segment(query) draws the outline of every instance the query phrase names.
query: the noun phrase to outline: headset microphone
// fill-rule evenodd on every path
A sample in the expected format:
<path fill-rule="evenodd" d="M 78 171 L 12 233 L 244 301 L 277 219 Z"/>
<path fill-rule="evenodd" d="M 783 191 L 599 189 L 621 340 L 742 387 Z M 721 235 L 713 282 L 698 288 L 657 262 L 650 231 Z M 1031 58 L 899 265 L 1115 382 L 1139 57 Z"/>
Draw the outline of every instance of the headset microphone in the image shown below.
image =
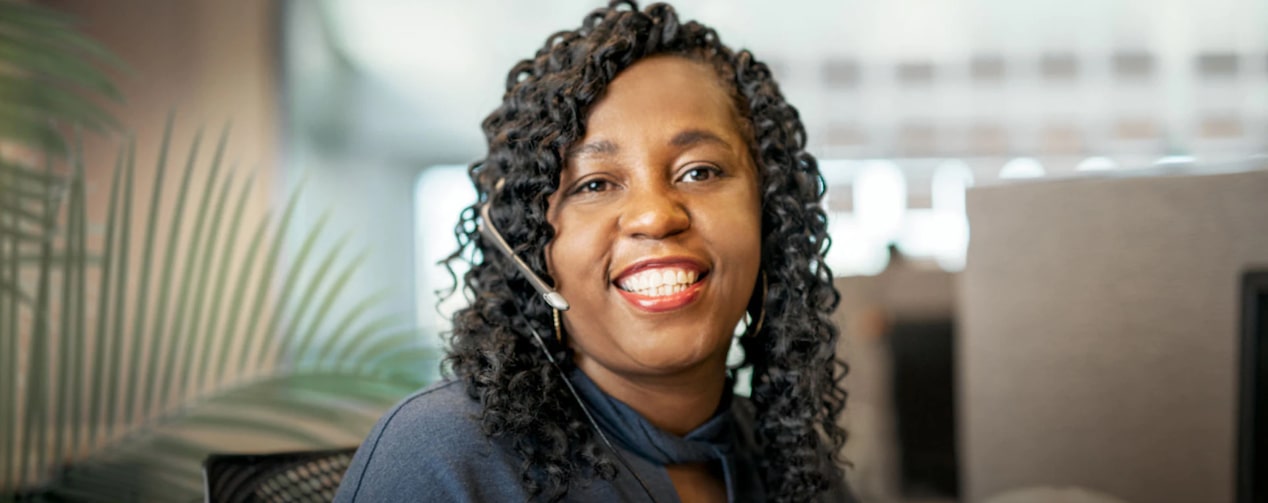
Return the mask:
<path fill-rule="evenodd" d="M 510 303 L 532 334 L 537 346 L 541 349 L 549 363 L 561 377 L 564 384 L 602 443 L 610 450 L 617 460 L 633 477 L 651 502 L 657 502 L 645 480 L 633 468 L 618 449 L 614 446 L 596 421 L 585 402 L 580 396 L 568 377 L 547 347 L 543 339 L 514 302 Z M 517 256 L 493 224 L 488 211 L 494 196 L 490 195 L 489 200 L 479 207 L 480 220 L 479 231 L 494 243 L 497 248 L 507 256 L 550 306 L 561 311 L 569 310 L 569 305 L 562 295 L 550 287 Z M 500 192 L 505 182 L 501 179 L 496 184 L 494 193 Z"/>
<path fill-rule="evenodd" d="M 568 302 L 557 291 L 550 287 L 525 263 L 515 254 L 513 250 L 494 226 L 489 214 L 489 208 L 492 201 L 492 195 L 490 200 L 481 206 L 479 211 L 481 219 L 479 226 L 480 232 L 491 240 L 513 263 L 521 272 L 530 283 L 541 295 L 547 304 L 560 311 L 567 311 L 570 307 Z M 504 181 L 499 180 L 495 189 L 499 193 Z"/>

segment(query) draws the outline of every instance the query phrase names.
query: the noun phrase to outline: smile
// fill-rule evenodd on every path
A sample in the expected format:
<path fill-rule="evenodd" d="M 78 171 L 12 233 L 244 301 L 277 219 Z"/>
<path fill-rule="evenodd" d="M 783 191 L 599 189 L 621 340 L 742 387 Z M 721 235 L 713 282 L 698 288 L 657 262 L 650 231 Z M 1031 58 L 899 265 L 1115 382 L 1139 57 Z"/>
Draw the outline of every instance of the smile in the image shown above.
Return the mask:
<path fill-rule="evenodd" d="M 679 293 L 689 287 L 696 282 L 698 274 L 696 271 L 673 267 L 660 269 L 647 269 L 627 276 L 618 282 L 618 286 L 625 291 L 639 294 L 643 296 L 658 297 Z"/>
<path fill-rule="evenodd" d="M 686 306 L 695 300 L 703 288 L 708 272 L 703 265 L 691 260 L 674 259 L 647 260 L 628 268 L 613 282 L 621 296 L 635 307 L 648 312 L 660 312 L 671 311 Z"/>

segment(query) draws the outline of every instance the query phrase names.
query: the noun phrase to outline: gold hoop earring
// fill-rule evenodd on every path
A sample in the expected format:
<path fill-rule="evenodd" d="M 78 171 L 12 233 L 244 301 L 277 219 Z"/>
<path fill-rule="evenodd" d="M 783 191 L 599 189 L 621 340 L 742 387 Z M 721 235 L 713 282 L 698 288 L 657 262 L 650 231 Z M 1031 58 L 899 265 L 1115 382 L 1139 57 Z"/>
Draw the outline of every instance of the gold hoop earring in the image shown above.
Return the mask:
<path fill-rule="evenodd" d="M 560 314 L 558 309 L 552 309 L 553 319 L 556 338 L 557 342 L 562 343 L 562 335 L 560 318 Z"/>
<path fill-rule="evenodd" d="M 759 333 L 763 326 L 765 315 L 766 315 L 765 304 L 768 292 L 767 276 L 764 270 L 762 270 L 762 285 L 763 287 L 762 292 L 761 307 L 759 315 L 753 334 Z"/>
<path fill-rule="evenodd" d="M 757 329 L 754 329 L 753 333 L 762 332 L 762 323 L 766 323 L 766 295 L 767 291 L 766 276 L 766 271 L 764 268 L 762 271 L 762 313 L 757 315 Z"/>

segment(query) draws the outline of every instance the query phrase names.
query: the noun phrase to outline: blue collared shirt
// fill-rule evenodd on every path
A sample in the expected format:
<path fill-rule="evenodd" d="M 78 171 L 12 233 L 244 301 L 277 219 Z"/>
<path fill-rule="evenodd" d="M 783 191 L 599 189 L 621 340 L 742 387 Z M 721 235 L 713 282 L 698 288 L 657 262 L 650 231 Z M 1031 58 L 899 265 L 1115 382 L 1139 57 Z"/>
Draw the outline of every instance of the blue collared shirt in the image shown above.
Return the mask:
<path fill-rule="evenodd" d="M 529 496 L 520 481 L 522 462 L 515 453 L 482 433 L 479 422 L 480 404 L 467 395 L 460 381 L 445 381 L 411 395 L 388 412 L 376 425 L 357 452 L 337 494 L 335 502 L 418 501 L 527 501 Z M 765 501 L 757 458 L 760 452 L 751 436 L 753 417 L 752 404 L 742 397 L 727 397 L 712 418 L 682 438 L 658 429 L 627 405 L 605 394 L 582 372 L 573 368 L 569 376 L 594 418 L 633 470 L 638 473 L 657 502 L 666 503 L 680 501 L 664 466 L 668 464 L 720 461 L 730 502 Z M 647 492 L 628 471 L 621 467 L 613 481 L 595 480 L 570 484 L 566 501 L 648 501 Z M 820 501 L 853 501 L 842 481 L 821 497 Z"/>

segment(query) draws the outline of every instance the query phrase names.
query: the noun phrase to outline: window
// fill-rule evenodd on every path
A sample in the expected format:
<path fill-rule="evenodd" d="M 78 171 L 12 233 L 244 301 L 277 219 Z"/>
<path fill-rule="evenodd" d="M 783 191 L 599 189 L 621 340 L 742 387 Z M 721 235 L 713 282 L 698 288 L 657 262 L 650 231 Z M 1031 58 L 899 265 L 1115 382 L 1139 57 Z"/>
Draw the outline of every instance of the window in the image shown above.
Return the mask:
<path fill-rule="evenodd" d="M 445 266 L 440 263 L 457 249 L 458 245 L 454 232 L 460 213 L 476 200 L 476 194 L 467 175 L 466 165 L 431 166 L 418 177 L 415 187 L 415 215 L 417 311 L 419 323 L 426 333 L 438 335 L 452 327 L 451 319 L 454 312 L 467 304 L 460 291 L 440 301 L 453 285 L 453 281 Z M 466 268 L 458 269 L 456 264 L 454 273 L 460 279 Z M 433 342 L 440 344 L 439 338 Z"/>

